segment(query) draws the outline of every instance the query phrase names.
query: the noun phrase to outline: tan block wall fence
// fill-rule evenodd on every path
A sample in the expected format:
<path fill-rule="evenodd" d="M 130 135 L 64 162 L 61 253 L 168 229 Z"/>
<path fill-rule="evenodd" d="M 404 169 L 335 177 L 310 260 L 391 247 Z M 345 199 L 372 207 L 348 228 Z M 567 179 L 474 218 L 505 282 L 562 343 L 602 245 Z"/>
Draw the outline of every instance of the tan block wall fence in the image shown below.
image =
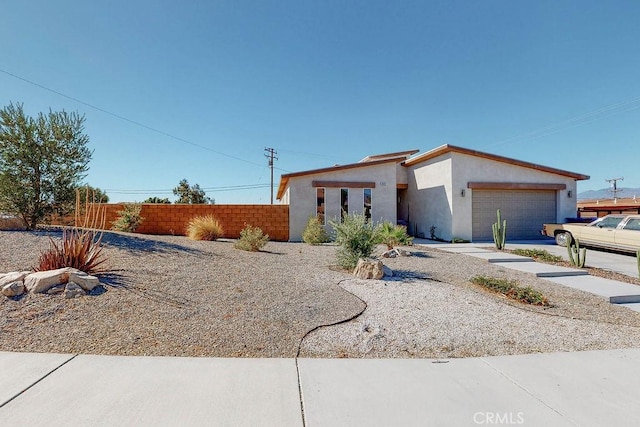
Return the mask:
<path fill-rule="evenodd" d="M 190 219 L 196 216 L 213 215 L 221 222 L 224 230 L 224 237 L 231 238 L 238 238 L 245 224 L 259 227 L 275 241 L 289 241 L 289 205 L 201 205 L 179 204 L 142 204 L 141 216 L 145 219 L 135 233 L 163 235 L 171 234 L 180 235 L 185 235 L 187 225 Z M 123 209 L 124 204 L 105 204 L 106 212 L 106 223 L 105 228 L 109 229 L 118 216 L 117 212 Z"/>

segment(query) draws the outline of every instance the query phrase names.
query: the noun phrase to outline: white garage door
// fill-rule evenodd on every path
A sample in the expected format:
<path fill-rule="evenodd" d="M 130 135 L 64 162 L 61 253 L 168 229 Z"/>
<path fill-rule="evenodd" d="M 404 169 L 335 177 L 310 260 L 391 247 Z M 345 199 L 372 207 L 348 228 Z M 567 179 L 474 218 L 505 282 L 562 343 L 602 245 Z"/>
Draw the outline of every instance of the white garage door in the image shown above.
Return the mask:
<path fill-rule="evenodd" d="M 507 240 L 524 239 L 541 239 L 540 231 L 543 223 L 556 223 L 556 191 L 542 190 L 473 190 L 472 197 L 472 235 L 474 241 L 485 240 L 492 240 L 492 224 L 497 221 L 496 212 L 500 208 L 502 219 L 507 219 Z"/>

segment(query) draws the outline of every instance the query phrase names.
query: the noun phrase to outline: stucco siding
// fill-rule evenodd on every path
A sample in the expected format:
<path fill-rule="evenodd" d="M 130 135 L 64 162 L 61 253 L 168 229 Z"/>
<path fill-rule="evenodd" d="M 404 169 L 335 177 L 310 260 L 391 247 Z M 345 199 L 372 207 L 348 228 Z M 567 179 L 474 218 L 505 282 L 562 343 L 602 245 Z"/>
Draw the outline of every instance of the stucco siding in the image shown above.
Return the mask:
<path fill-rule="evenodd" d="M 396 163 L 386 163 L 365 167 L 361 167 L 323 173 L 312 174 L 290 178 L 289 182 L 290 200 L 289 231 L 290 241 L 301 241 L 303 232 L 309 217 L 316 215 L 316 189 L 313 185 L 313 181 L 369 182 L 374 182 L 375 186 L 372 190 L 372 220 L 377 221 L 391 221 L 395 224 L 397 212 L 396 199 L 397 167 Z M 330 233 L 329 219 L 340 218 L 341 208 L 340 188 L 325 188 L 325 207 L 327 222 L 326 228 Z M 349 213 L 358 212 L 362 214 L 364 201 L 362 188 L 349 188 Z"/>
<path fill-rule="evenodd" d="M 556 221 L 563 222 L 566 217 L 576 217 L 576 181 L 572 178 L 537 170 L 471 156 L 458 153 L 452 153 L 453 166 L 452 171 L 452 184 L 454 221 L 452 225 L 451 236 L 459 237 L 470 240 L 472 235 L 472 210 L 473 190 L 467 187 L 469 182 L 537 183 L 542 184 L 566 184 L 566 190 L 557 190 L 557 216 Z M 568 191 L 572 192 L 572 197 L 568 198 Z M 465 194 L 461 196 L 463 189 Z"/>
<path fill-rule="evenodd" d="M 435 226 L 435 236 L 447 240 L 457 237 L 472 240 L 472 210 L 473 190 L 467 187 L 469 182 L 531 183 L 544 184 L 565 184 L 566 190 L 557 190 L 557 222 L 564 222 L 565 218 L 576 216 L 576 182 L 573 178 L 538 170 L 454 152 L 447 152 L 442 155 L 408 167 L 408 177 L 407 205 L 409 220 L 409 231 L 418 236 L 431 237 L 431 228 Z M 573 197 L 567 197 L 570 191 Z"/>
<path fill-rule="evenodd" d="M 446 154 L 440 157 L 409 167 L 409 178 L 407 194 L 408 202 L 408 210 L 409 232 L 415 235 L 429 238 L 431 234 L 430 229 L 435 226 L 435 236 L 446 239 L 450 238 L 451 226 L 453 219 L 451 189 L 452 162 L 450 154 Z"/>

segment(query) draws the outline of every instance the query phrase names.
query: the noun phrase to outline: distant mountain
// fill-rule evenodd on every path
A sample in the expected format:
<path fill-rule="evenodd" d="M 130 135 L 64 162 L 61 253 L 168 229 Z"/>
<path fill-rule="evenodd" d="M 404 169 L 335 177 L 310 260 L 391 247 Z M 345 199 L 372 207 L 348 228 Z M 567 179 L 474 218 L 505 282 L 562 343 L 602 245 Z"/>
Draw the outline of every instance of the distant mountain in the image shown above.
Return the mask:
<path fill-rule="evenodd" d="M 577 198 L 579 200 L 608 199 L 612 199 L 613 195 L 610 187 L 598 190 L 590 190 L 578 193 Z M 634 195 L 640 198 L 640 188 L 625 188 L 621 187 L 618 189 L 623 190 L 618 193 L 618 198 L 632 198 Z"/>

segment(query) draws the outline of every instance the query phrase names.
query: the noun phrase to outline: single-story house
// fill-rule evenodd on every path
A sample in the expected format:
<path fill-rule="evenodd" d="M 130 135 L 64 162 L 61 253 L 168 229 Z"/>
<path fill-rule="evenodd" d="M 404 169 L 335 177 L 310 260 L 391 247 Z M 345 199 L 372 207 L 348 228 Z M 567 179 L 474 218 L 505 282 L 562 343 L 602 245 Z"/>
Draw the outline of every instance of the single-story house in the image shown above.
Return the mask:
<path fill-rule="evenodd" d="M 496 220 L 496 210 L 501 209 L 502 218 L 507 220 L 507 239 L 539 239 L 542 223 L 565 222 L 565 218 L 576 216 L 576 183 L 580 180 L 588 180 L 589 176 L 447 144 L 421 154 L 416 150 L 369 156 L 356 163 L 286 174 L 282 175 L 276 198 L 289 206 L 289 237 L 291 241 L 300 241 L 303 231 L 310 216 L 317 216 L 326 227 L 330 218 L 340 218 L 343 211 L 349 213 L 363 213 L 375 222 L 388 221 L 407 225 L 409 233 L 415 236 L 450 240 L 457 238 L 474 241 L 492 240 L 491 226 Z"/>

